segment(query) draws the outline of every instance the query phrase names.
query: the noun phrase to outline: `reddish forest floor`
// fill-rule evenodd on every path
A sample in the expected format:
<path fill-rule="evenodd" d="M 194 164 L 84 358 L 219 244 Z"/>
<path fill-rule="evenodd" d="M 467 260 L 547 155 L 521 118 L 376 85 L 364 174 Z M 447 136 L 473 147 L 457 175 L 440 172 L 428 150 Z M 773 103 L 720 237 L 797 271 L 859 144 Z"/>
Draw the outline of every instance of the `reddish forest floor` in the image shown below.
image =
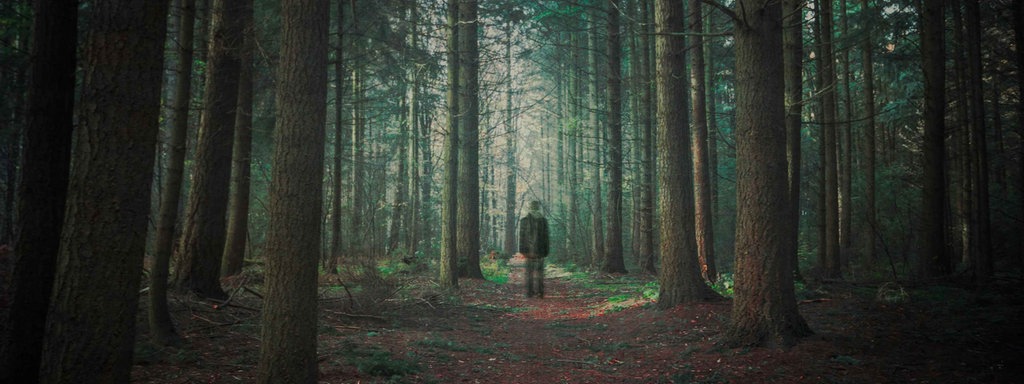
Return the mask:
<path fill-rule="evenodd" d="M 637 289 L 645 285 L 635 277 L 603 276 L 592 279 L 571 278 L 556 268 L 550 268 L 545 299 L 524 299 L 518 275 L 501 284 L 485 280 L 461 279 L 457 298 L 432 292 L 424 279 L 407 278 L 401 296 L 390 290 L 369 314 L 352 312 L 360 293 L 332 287 L 324 280 L 320 321 L 319 366 L 321 383 L 937 383 L 1024 383 L 1024 315 L 1024 294 L 1020 293 L 1019 280 L 1005 280 L 977 291 L 945 286 L 934 286 L 906 291 L 856 284 L 827 284 L 805 293 L 799 310 L 816 333 L 790 349 L 726 348 L 720 342 L 730 311 L 730 302 L 692 305 L 659 312 Z M 254 277 L 224 282 L 236 295 L 229 305 L 215 309 L 208 303 L 175 296 L 173 315 L 187 342 L 181 348 L 156 348 L 147 343 L 142 313 L 133 383 L 253 383 L 258 353 L 258 285 Z"/>

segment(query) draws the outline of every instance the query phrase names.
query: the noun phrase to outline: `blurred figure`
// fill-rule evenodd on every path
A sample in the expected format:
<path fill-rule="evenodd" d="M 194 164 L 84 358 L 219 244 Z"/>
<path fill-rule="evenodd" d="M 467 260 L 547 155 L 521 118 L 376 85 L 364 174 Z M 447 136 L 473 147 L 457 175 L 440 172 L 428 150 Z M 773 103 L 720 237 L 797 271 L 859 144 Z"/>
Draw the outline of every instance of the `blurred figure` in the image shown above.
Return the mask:
<path fill-rule="evenodd" d="M 548 254 L 549 248 L 547 220 L 540 211 L 541 203 L 533 200 L 529 205 L 529 212 L 520 220 L 519 231 L 519 252 L 525 256 L 526 262 L 525 280 L 527 297 L 544 297 L 544 259 Z"/>

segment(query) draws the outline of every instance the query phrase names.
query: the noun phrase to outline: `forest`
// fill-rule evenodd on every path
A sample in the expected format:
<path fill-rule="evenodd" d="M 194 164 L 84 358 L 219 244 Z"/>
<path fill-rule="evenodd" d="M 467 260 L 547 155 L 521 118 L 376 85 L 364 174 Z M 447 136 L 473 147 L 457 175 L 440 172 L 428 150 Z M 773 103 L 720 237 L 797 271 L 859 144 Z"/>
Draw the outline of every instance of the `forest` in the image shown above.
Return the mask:
<path fill-rule="evenodd" d="M 1024 0 L 375 0 L 3 0 L 0 11 L 0 383 L 534 383 L 1010 383 L 1024 381 L 1024 292 L 1024 49 Z M 540 263 L 547 289 L 527 298 L 527 265 L 519 223 L 529 215 L 543 215 L 551 249 Z"/>

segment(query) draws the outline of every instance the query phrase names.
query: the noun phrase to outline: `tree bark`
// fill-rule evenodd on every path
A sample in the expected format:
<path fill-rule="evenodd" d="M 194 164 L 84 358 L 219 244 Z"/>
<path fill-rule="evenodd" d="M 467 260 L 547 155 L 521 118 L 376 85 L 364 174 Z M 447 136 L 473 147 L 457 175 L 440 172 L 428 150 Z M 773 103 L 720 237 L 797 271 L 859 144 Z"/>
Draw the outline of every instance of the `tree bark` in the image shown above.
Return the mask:
<path fill-rule="evenodd" d="M 345 74 L 343 63 L 344 55 L 344 0 L 338 0 L 336 4 L 336 28 L 334 67 L 334 127 L 332 179 L 331 208 L 330 212 L 331 218 L 330 247 L 327 257 L 327 273 L 338 274 L 338 264 L 342 251 L 342 198 L 344 191 L 342 169 L 342 161 L 344 154 L 345 131 L 344 126 L 344 102 Z"/>
<path fill-rule="evenodd" d="M 787 239 L 796 228 L 787 218 L 787 172 L 784 91 L 782 7 L 780 2 L 767 3 L 757 0 L 740 0 L 735 9 L 736 68 L 737 208 L 735 290 L 731 320 L 725 336 L 726 342 L 734 346 L 764 346 L 773 347 L 794 345 L 799 338 L 811 334 L 810 329 L 798 311 L 794 292 L 791 259 L 787 253 Z"/>
<path fill-rule="evenodd" d="M 241 0 L 235 5 L 243 9 L 240 13 L 242 19 L 244 40 L 239 51 L 240 64 L 238 96 L 235 118 L 235 128 L 232 151 L 231 192 L 229 202 L 227 230 L 221 270 L 222 276 L 231 276 L 241 273 L 246 252 L 248 229 L 252 142 L 253 84 L 253 51 L 255 43 L 255 27 L 253 21 L 253 0 Z"/>
<path fill-rule="evenodd" d="M 689 0 L 690 30 L 693 34 L 692 39 L 691 71 L 693 123 L 694 128 L 692 143 L 694 161 L 695 207 L 696 242 L 702 277 L 713 284 L 717 279 L 717 270 L 714 249 L 714 231 L 710 197 L 711 193 L 711 173 L 709 167 L 707 114 L 703 41 L 703 20 L 701 0 Z"/>
<path fill-rule="evenodd" d="M 459 56 L 459 11 L 458 1 L 450 0 L 448 4 L 447 15 L 448 20 L 447 55 L 449 88 L 447 93 L 448 109 L 448 131 L 445 137 L 445 166 L 444 183 L 442 187 L 442 213 L 440 279 L 441 286 L 448 289 L 458 290 L 458 259 L 457 244 L 458 220 L 459 150 L 460 144 L 459 135 L 460 112 L 459 103 L 460 73 Z"/>
<path fill-rule="evenodd" d="M 818 40 L 821 46 L 821 57 L 820 61 L 822 81 L 822 125 L 823 129 L 822 150 L 824 154 L 824 220 L 823 259 L 821 264 L 825 278 L 838 279 L 842 277 L 839 247 L 839 197 L 837 127 L 836 77 L 833 41 L 832 0 L 820 0 L 820 28 Z"/>
<path fill-rule="evenodd" d="M 787 202 L 787 217 L 796 229 L 787 233 L 785 254 L 789 257 L 795 280 L 802 280 L 799 265 L 799 231 L 801 180 L 801 160 L 802 156 L 801 141 L 803 94 L 802 64 L 803 56 L 803 0 L 783 0 L 783 38 L 784 50 L 783 54 L 785 86 L 785 102 L 786 114 L 785 119 L 788 187 Z"/>
<path fill-rule="evenodd" d="M 994 271 L 994 265 L 992 256 L 989 184 L 989 168 L 986 132 L 986 118 L 984 104 L 983 69 L 982 65 L 980 8 L 978 0 L 970 0 L 965 2 L 967 49 L 968 88 L 970 112 L 970 157 L 972 193 L 971 203 L 973 232 L 971 268 L 976 282 L 982 282 L 991 277 Z"/>
<path fill-rule="evenodd" d="M 627 273 L 624 263 L 622 239 L 623 229 L 622 221 L 623 165 L 622 120 L 622 81 L 621 76 L 622 56 L 621 35 L 619 19 L 620 10 L 618 0 L 610 0 L 607 23 L 608 35 L 607 43 L 608 63 L 607 91 L 608 125 L 608 162 L 606 166 L 609 175 L 608 186 L 607 228 L 604 263 L 601 271 L 608 273 Z"/>
<path fill-rule="evenodd" d="M 599 102 L 598 87 L 599 77 L 597 71 L 598 38 L 597 33 L 598 25 L 597 16 L 599 7 L 589 13 L 590 17 L 588 32 L 588 59 L 589 75 L 588 82 L 589 108 L 588 123 L 593 133 L 593 142 L 591 154 L 593 166 L 591 172 L 590 179 L 592 187 L 591 208 L 591 267 L 598 268 L 602 266 L 605 258 L 604 235 L 604 211 L 602 207 L 602 185 L 601 176 L 603 168 L 601 150 L 605 146 L 601 139 L 603 130 L 598 117 Z"/>
<path fill-rule="evenodd" d="M 865 259 L 872 264 L 876 261 L 875 244 L 875 235 L 878 230 L 876 210 L 876 165 L 877 161 L 876 146 L 876 114 L 873 61 L 873 40 L 871 34 L 872 29 L 868 28 L 866 37 L 862 44 L 863 79 L 864 85 L 865 121 L 866 119 L 864 135 L 865 144 L 864 153 L 865 199 L 865 216 L 868 228 L 867 239 L 865 250 Z M 873 16 L 868 0 L 861 0 L 862 20 L 869 21 Z"/>
<path fill-rule="evenodd" d="M 1013 5 L 1014 11 L 1014 28 L 1015 44 L 1019 47 L 1024 46 L 1024 0 L 1015 0 Z M 1017 117 L 1018 127 L 1017 131 L 1019 137 L 1024 137 L 1024 71 L 1017 70 L 1018 90 Z M 1018 147 L 1018 162 L 1017 167 L 1020 175 L 1024 175 L 1024 144 Z M 1024 241 L 1019 246 L 1016 256 L 1017 266 L 1024 269 Z M 1024 68 L 1024 49 L 1016 49 L 1016 60 L 1017 68 Z M 1024 217 L 1024 194 L 1019 194 L 1017 203 L 1021 208 L 1018 212 L 1019 217 Z M 1024 233 L 1024 220 L 1018 222 L 1016 230 L 1018 234 Z M 1024 177 L 1018 177 L 1017 186 L 1019 190 L 1024 191 Z"/>
<path fill-rule="evenodd" d="M 922 186 L 921 233 L 919 249 L 919 260 L 922 276 L 929 277 L 949 275 L 952 271 L 951 256 L 946 248 L 945 213 L 946 195 L 945 146 L 945 73 L 944 23 L 943 2 L 939 1 L 921 3 L 921 44 L 922 66 L 925 81 L 924 86 L 924 106 L 923 117 L 924 121 L 922 149 Z"/>
<path fill-rule="evenodd" d="M 652 46 L 650 35 L 653 30 L 650 21 L 650 1 L 641 1 L 641 24 L 644 30 L 640 35 L 641 56 L 639 61 L 641 78 L 641 88 L 639 92 L 641 96 L 639 117 L 641 121 L 641 170 L 639 224 L 639 250 L 638 261 L 639 267 L 643 272 L 653 275 L 657 274 L 654 247 L 654 171 L 655 166 L 654 153 L 654 118 L 655 114 L 654 101 L 654 83 L 652 77 Z"/>
<path fill-rule="evenodd" d="M 150 276 L 150 306 L 148 314 L 151 337 L 156 344 L 163 345 L 173 344 L 179 341 L 168 310 L 167 295 L 170 261 L 173 252 L 174 230 L 178 215 L 178 207 L 180 202 L 189 124 L 189 115 L 192 92 L 192 82 L 193 50 L 196 13 L 195 0 L 182 0 L 179 17 L 178 66 L 178 79 L 174 95 L 172 124 L 167 151 L 166 169 L 161 190 L 154 245 L 154 258 Z"/>
<path fill-rule="evenodd" d="M 658 137 L 658 190 L 661 269 L 659 274 L 660 290 L 657 306 L 664 309 L 687 303 L 718 299 L 718 295 L 706 285 L 700 275 L 694 227 L 693 182 L 693 168 L 686 108 L 679 108 L 684 102 L 686 90 L 686 43 L 681 35 L 684 27 L 684 11 L 682 2 L 671 0 L 656 0 L 654 4 L 655 44 L 655 59 L 658 111 L 657 115 Z"/>
<path fill-rule="evenodd" d="M 459 109 L 461 121 L 459 127 L 460 143 L 459 170 L 458 224 L 457 237 L 459 258 L 465 261 L 460 276 L 475 278 L 484 278 L 479 264 L 480 249 L 480 182 L 479 159 L 480 148 L 479 137 L 479 85 L 478 74 L 480 63 L 478 44 L 478 34 L 479 20 L 477 16 L 478 0 L 459 0 L 459 33 L 458 37 L 459 51 Z"/>
<path fill-rule="evenodd" d="M 221 299 L 228 297 L 219 283 L 221 261 L 224 249 L 226 232 L 226 213 L 229 197 L 232 146 L 237 102 L 240 61 L 238 50 L 243 38 L 241 8 L 234 2 L 226 0 L 215 0 L 211 11 L 213 17 L 205 86 L 202 120 L 199 130 L 191 183 L 180 243 L 176 281 L 179 287 L 186 288 L 200 296 Z"/>
<path fill-rule="evenodd" d="M 72 144 L 78 14 L 77 1 L 55 0 L 35 1 L 30 65 L 32 69 L 28 81 L 28 119 L 24 137 L 21 166 L 21 182 L 17 187 L 17 230 L 14 241 L 15 262 L 10 284 L 12 296 L 4 319 L 9 321 L 0 340 L 0 381 L 34 383 L 38 380 L 45 328 L 61 240 L 61 226 L 64 221 Z M 14 188 L 14 182 L 6 185 L 6 189 Z"/>
<path fill-rule="evenodd" d="M 150 192 L 159 126 L 161 82 L 163 74 L 163 45 L 165 41 L 168 1 L 95 1 L 90 3 L 81 60 L 84 72 L 91 74 L 83 78 L 75 132 L 75 145 L 71 157 L 74 165 L 69 178 L 66 215 L 64 220 L 52 298 L 47 318 L 39 381 L 46 383 L 125 383 L 130 379 L 141 274 L 145 249 L 145 231 L 150 203 Z"/>
<path fill-rule="evenodd" d="M 512 49 L 512 25 L 510 20 L 506 26 L 506 42 L 505 53 L 507 61 L 506 66 L 506 72 L 507 84 L 505 106 L 506 162 L 507 169 L 505 202 L 504 249 L 505 256 L 510 256 L 516 253 L 517 244 L 516 233 L 517 217 L 515 209 L 516 205 L 517 174 L 516 157 L 516 146 L 513 107 L 513 95 L 514 89 L 512 68 L 513 64 Z"/>
<path fill-rule="evenodd" d="M 283 0 L 281 5 L 282 27 L 281 61 L 277 73 L 277 123 L 275 128 L 272 178 L 269 190 L 269 220 L 267 236 L 266 293 L 261 321 L 261 343 L 257 383 L 316 383 L 318 378 L 317 359 L 317 267 L 320 251 L 322 207 L 324 151 L 307 149 L 321 147 L 325 138 L 327 79 L 327 57 L 329 26 L 329 3 L 319 0 Z"/>

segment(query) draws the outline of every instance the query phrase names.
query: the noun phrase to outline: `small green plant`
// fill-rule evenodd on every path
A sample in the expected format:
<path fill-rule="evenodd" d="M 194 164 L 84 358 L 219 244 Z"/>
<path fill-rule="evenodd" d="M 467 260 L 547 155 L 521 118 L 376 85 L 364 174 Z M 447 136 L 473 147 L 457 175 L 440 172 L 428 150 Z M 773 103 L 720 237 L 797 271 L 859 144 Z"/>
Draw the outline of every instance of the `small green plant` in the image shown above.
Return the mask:
<path fill-rule="evenodd" d="M 512 269 L 508 264 L 506 259 L 497 256 L 494 260 L 486 260 L 481 263 L 481 270 L 487 280 L 500 284 L 504 284 L 508 282 L 508 278 Z"/>
<path fill-rule="evenodd" d="M 441 350 L 456 352 L 467 352 L 471 351 L 477 353 L 486 354 L 490 354 L 494 352 L 492 349 L 484 347 L 470 347 L 460 343 L 445 339 L 433 338 L 429 338 L 416 342 L 416 345 Z"/>
<path fill-rule="evenodd" d="M 359 372 L 373 376 L 394 378 L 418 372 L 422 369 L 417 362 L 392 357 L 390 353 L 383 351 L 372 351 L 367 354 L 350 359 L 350 363 L 354 364 L 357 368 Z"/>
<path fill-rule="evenodd" d="M 648 282 L 643 286 L 641 295 L 644 299 L 648 300 L 657 301 L 658 297 L 659 297 L 660 287 L 659 283 L 655 280 L 653 280 Z"/>
<path fill-rule="evenodd" d="M 717 280 L 712 286 L 712 288 L 721 295 L 727 297 L 732 297 L 734 294 L 734 282 L 732 273 L 720 273 Z"/>
<path fill-rule="evenodd" d="M 633 294 L 621 294 L 617 295 L 611 296 L 606 300 L 610 303 L 619 303 L 624 302 L 633 298 Z"/>
<path fill-rule="evenodd" d="M 629 349 L 634 347 L 628 343 L 620 342 L 613 343 L 596 345 L 592 345 L 588 348 L 594 352 L 614 352 Z"/>

